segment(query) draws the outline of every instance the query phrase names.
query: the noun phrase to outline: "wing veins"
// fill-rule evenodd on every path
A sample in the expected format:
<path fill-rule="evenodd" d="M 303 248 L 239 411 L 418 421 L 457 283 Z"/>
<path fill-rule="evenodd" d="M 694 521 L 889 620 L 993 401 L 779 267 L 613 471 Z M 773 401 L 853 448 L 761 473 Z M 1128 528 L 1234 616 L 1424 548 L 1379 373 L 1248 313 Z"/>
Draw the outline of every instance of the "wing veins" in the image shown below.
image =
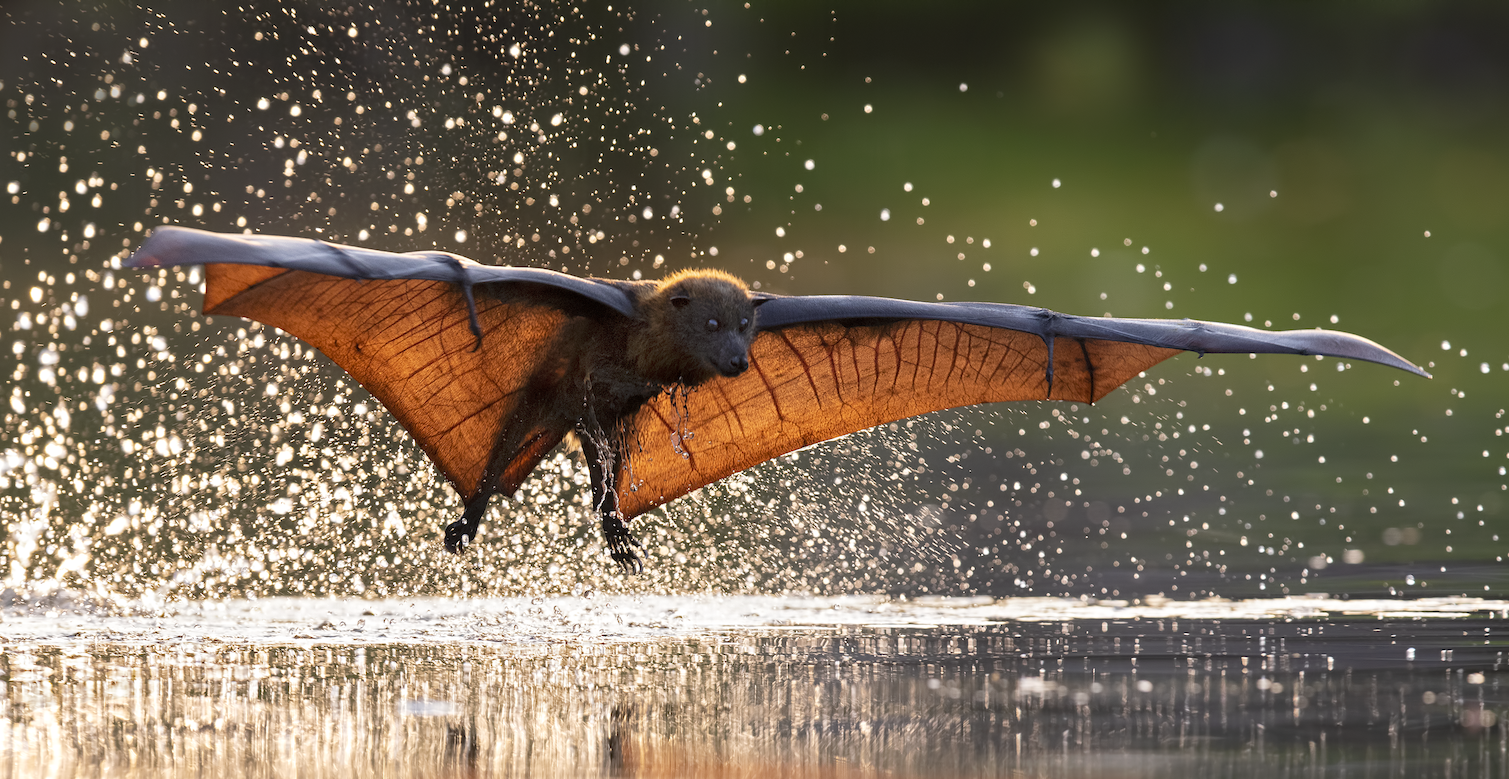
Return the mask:
<path fill-rule="evenodd" d="M 821 395 L 813 377 L 811 367 L 802 352 L 796 348 L 784 330 L 778 332 L 783 341 L 785 341 L 792 354 L 801 365 L 803 374 L 807 380 L 808 384 L 812 391 L 814 400 L 819 407 L 823 406 Z"/>
<path fill-rule="evenodd" d="M 1089 353 L 1087 343 L 1085 338 L 1079 338 L 1078 341 L 1087 370 L 1087 374 L 1089 386 L 1088 397 L 1092 403 L 1096 397 L 1095 386 L 1096 377 L 1095 372 L 1095 365 Z"/>

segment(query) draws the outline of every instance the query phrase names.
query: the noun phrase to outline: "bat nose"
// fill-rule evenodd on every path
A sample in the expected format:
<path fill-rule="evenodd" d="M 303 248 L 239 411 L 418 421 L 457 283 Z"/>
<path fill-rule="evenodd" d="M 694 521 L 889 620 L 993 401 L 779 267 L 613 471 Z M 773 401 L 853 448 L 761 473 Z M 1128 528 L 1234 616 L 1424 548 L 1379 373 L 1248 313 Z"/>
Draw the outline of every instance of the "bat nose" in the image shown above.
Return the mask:
<path fill-rule="evenodd" d="M 727 377 L 734 377 L 739 375 L 746 371 L 750 365 L 746 355 L 740 354 L 728 360 L 723 369 L 723 374 Z"/>

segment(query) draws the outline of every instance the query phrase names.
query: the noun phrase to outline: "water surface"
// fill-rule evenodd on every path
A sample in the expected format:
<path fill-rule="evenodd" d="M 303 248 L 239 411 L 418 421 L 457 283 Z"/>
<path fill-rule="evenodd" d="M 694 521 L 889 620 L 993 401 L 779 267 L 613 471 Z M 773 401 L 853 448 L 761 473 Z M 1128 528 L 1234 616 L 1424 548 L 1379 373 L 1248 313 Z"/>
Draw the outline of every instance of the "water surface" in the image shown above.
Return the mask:
<path fill-rule="evenodd" d="M 1471 599 L 1352 601 L 1323 598 L 1139 603 L 1040 598 L 907 600 L 762 596 L 364 601 L 301 599 L 205 602 L 156 609 L 47 601 L 13 605 L 0 624 L 5 684 L 0 775 L 117 776 L 1159 776 L 1200 771 L 1229 775 L 1502 775 L 1506 764 L 1504 645 L 1509 602 Z"/>

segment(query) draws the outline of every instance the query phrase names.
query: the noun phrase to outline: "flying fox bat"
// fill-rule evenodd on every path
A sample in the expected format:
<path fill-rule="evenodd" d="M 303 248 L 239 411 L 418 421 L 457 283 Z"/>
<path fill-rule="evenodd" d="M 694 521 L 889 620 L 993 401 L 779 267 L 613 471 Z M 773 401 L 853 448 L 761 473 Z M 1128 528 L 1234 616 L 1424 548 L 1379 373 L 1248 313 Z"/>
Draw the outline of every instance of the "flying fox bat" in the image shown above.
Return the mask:
<path fill-rule="evenodd" d="M 641 570 L 628 520 L 698 488 L 795 449 L 877 425 L 938 410 L 989 402 L 1035 400 L 1095 402 L 1139 373 L 1179 352 L 1325 355 L 1376 362 L 1428 377 L 1423 370 L 1380 345 L 1355 335 L 1318 329 L 1274 332 L 1199 321 L 1079 317 L 1032 307 L 993 303 L 933 303 L 860 296 L 781 296 L 752 291 L 734 276 L 715 271 L 679 272 L 657 282 L 579 278 L 543 269 L 488 266 L 445 252 L 398 254 L 299 238 L 221 234 L 173 226 L 155 230 L 127 264 L 136 267 L 203 264 L 207 277 L 202 313 L 241 316 L 281 328 L 320 349 L 388 408 L 464 499 L 463 515 L 445 528 L 445 547 L 458 554 L 473 541 L 491 495 L 511 496 L 547 454 L 573 432 L 580 442 L 591 478 L 594 506 L 613 560 L 627 570 Z"/>

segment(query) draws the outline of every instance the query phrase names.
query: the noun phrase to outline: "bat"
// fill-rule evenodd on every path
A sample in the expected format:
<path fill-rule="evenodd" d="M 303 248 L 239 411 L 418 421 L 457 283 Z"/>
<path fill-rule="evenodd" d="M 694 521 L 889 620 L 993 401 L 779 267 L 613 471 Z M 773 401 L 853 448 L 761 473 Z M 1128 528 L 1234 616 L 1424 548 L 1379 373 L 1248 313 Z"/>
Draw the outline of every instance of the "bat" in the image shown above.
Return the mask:
<path fill-rule="evenodd" d="M 489 266 L 446 252 L 392 253 L 301 238 L 223 234 L 166 225 L 156 230 L 126 264 L 137 267 L 201 264 L 207 271 L 202 314 L 240 316 L 275 326 L 308 342 L 346 371 L 393 414 L 464 500 L 463 515 L 444 530 L 445 548 L 459 554 L 474 540 L 492 494 L 513 495 L 547 454 L 571 435 L 580 443 L 591 480 L 593 504 L 612 559 L 627 571 L 643 570 L 628 521 L 693 490 L 798 448 L 885 423 L 937 410 L 1000 401 L 1055 400 L 1093 403 L 1148 368 L 1180 352 L 1324 355 L 1379 363 L 1428 377 L 1419 367 L 1365 337 L 1325 330 L 1268 331 L 1203 321 L 1081 317 L 1034 307 L 995 303 L 936 303 L 861 296 L 783 296 L 753 291 L 733 276 L 715 271 L 682 272 L 658 281 L 620 281 L 577 277 L 537 268 Z"/>

